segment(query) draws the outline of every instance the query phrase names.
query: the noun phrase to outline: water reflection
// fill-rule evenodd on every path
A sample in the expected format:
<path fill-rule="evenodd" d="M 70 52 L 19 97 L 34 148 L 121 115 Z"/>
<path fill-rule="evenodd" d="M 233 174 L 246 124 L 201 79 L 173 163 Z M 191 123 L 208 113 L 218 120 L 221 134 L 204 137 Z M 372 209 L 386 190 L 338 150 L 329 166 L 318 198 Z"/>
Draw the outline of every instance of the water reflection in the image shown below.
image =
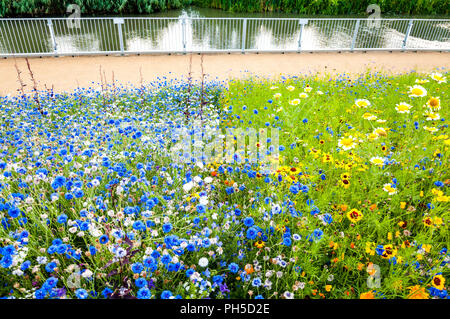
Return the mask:
<path fill-rule="evenodd" d="M 305 50 L 350 49 L 354 40 L 354 48 L 401 48 L 408 28 L 408 19 L 394 21 L 383 20 L 379 28 L 372 28 L 364 18 L 358 25 L 358 32 L 355 37 L 356 19 L 327 20 L 309 19 L 302 31 L 299 19 L 293 19 L 293 15 L 284 15 L 291 19 L 277 20 L 264 18 L 247 20 L 223 18 L 213 19 L 204 19 L 200 12 L 193 10 L 181 12 L 178 17 L 151 19 L 146 18 L 132 19 L 125 19 L 122 28 L 122 41 L 125 52 L 133 52 L 168 51 L 173 52 L 219 50 L 252 50 L 256 51 L 271 50 L 299 50 L 299 37 L 301 32 L 301 48 Z M 53 31 L 56 50 L 46 18 L 30 21 L 0 20 L 0 53 L 54 52 L 61 54 L 95 52 L 117 52 L 121 50 L 119 29 L 112 19 L 94 19 L 82 20 L 78 29 L 70 29 L 65 18 L 53 20 Z M 411 30 L 406 48 L 450 49 L 450 25 L 448 21 L 436 20 L 434 21 L 417 21 Z"/>

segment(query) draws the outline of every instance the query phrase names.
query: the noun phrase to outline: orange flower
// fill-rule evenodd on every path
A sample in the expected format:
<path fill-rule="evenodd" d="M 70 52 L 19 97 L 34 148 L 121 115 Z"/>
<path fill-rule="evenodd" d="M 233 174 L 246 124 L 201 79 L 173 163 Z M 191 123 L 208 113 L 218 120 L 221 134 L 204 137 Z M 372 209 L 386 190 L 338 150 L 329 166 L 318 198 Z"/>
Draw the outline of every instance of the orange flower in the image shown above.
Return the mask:
<path fill-rule="evenodd" d="M 345 212 L 347 210 L 348 206 L 344 204 L 340 206 L 342 211 Z"/>
<path fill-rule="evenodd" d="M 409 295 L 406 297 L 409 299 L 429 299 L 429 295 L 425 289 L 424 287 L 420 287 L 419 285 L 414 285 L 416 286 L 408 287 L 408 288 L 410 291 Z"/>
<path fill-rule="evenodd" d="M 372 291 L 367 291 L 369 292 L 361 293 L 360 295 L 360 299 L 375 299 L 375 297 Z"/>
<path fill-rule="evenodd" d="M 211 172 L 211 176 L 215 177 L 216 175 L 217 177 L 217 173 L 218 172 L 215 171 Z"/>
<path fill-rule="evenodd" d="M 252 265 L 251 264 L 246 264 L 248 265 L 245 265 L 244 269 L 248 275 L 249 274 L 250 274 L 254 272 L 254 269 Z"/>

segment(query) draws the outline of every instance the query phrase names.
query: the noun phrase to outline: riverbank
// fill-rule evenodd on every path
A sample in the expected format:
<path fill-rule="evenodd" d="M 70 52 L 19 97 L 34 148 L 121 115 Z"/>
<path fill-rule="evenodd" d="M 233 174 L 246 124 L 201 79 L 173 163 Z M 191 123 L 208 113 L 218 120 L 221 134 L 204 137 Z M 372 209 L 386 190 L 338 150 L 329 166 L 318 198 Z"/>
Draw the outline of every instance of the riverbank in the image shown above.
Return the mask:
<path fill-rule="evenodd" d="M 212 54 L 204 55 L 203 64 L 204 73 L 208 75 L 208 79 L 217 79 L 223 81 L 233 78 L 243 78 L 253 75 L 260 77 L 273 77 L 293 75 L 310 75 L 327 76 L 347 73 L 351 78 L 368 71 L 395 74 L 413 71 L 422 72 L 430 72 L 438 68 L 450 69 L 450 53 L 442 52 L 358 52 L 333 53 L 329 52 L 313 53 L 271 54 Z M 142 72 L 142 82 L 147 83 L 163 77 L 172 78 L 186 78 L 189 71 L 190 55 L 132 55 L 130 56 L 94 56 L 31 58 L 29 60 L 34 76 L 38 83 L 38 89 L 42 90 L 53 87 L 56 92 L 71 91 L 79 87 L 97 86 L 100 81 L 100 67 L 108 82 L 112 83 L 113 75 L 116 82 L 125 85 L 140 85 Z M 31 91 L 32 85 L 26 63 L 24 58 L 9 58 L 0 60 L 0 95 L 16 94 L 19 87 L 15 62 L 21 71 L 21 78 L 27 84 L 26 89 Z M 196 80 L 201 77 L 200 55 L 194 54 L 192 58 L 192 75 Z"/>

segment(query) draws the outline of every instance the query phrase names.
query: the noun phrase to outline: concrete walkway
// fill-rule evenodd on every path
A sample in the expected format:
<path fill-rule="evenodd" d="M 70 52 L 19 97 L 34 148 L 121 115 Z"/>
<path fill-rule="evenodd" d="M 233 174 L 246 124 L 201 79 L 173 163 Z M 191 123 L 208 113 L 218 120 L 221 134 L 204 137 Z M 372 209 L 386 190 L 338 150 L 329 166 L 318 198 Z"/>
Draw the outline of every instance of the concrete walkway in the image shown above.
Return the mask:
<path fill-rule="evenodd" d="M 384 52 L 308 53 L 299 53 L 277 54 L 273 53 L 263 54 L 216 54 L 204 55 L 204 72 L 209 75 L 209 79 L 216 78 L 223 80 L 246 77 L 250 74 L 265 77 L 277 77 L 281 75 L 305 75 L 310 74 L 324 76 L 346 73 L 352 76 L 368 71 L 377 72 L 402 73 L 414 70 L 421 72 L 429 72 L 437 68 L 441 70 L 450 68 L 450 53 L 444 52 Z M 53 85 L 55 92 L 70 91 L 78 87 L 97 87 L 100 80 L 100 66 L 108 82 L 112 83 L 113 72 L 116 81 L 124 85 L 131 84 L 139 85 L 141 80 L 140 69 L 145 83 L 155 80 L 159 77 L 177 78 L 186 77 L 188 73 L 190 55 L 135 55 L 131 56 L 93 56 L 30 58 L 29 60 L 35 78 L 38 82 L 38 89 L 45 89 L 45 85 L 50 89 Z M 21 72 L 21 76 L 28 90 L 32 89 L 29 73 L 24 58 L 9 58 L 0 60 L 0 95 L 16 94 L 19 86 L 15 65 L 15 61 Z M 192 58 L 193 77 L 199 78 L 201 74 L 200 63 L 200 55 L 194 54 Z"/>

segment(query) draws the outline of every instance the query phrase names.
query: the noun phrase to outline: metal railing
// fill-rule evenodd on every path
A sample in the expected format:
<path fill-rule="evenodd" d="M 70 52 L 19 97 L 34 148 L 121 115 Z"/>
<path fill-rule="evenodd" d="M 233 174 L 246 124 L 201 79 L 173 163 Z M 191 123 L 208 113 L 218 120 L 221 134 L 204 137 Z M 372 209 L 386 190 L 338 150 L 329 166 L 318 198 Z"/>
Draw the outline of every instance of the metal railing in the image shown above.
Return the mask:
<path fill-rule="evenodd" d="M 380 19 L 374 20 L 350 18 L 327 18 L 313 19 L 277 18 L 198 18 L 190 17 L 168 18 L 129 17 L 119 18 L 86 18 L 73 20 L 66 18 L 0 19 L 0 56 L 26 56 L 100 54 L 182 53 L 193 52 L 280 52 L 378 50 L 429 50 L 450 51 L 450 19 Z"/>

